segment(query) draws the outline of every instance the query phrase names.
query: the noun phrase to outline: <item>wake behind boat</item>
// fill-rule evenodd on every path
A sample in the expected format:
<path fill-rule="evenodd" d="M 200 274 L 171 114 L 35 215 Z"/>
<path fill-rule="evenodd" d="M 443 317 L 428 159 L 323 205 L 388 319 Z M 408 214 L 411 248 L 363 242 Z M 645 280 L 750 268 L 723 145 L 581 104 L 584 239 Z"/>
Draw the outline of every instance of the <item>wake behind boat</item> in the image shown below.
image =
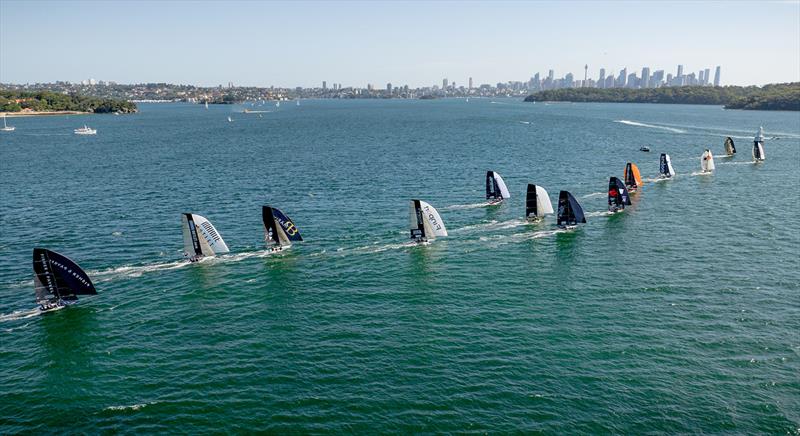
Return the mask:
<path fill-rule="evenodd" d="M 763 126 L 761 126 L 754 139 L 754 143 L 752 152 L 753 158 L 755 162 L 760 162 L 765 160 L 764 147 L 763 149 L 764 139 L 764 135 Z"/>
<path fill-rule="evenodd" d="M 548 194 L 543 187 L 532 184 L 528 184 L 526 198 L 526 219 L 533 221 L 539 221 L 544 219 L 545 215 L 554 213 L 553 207 Z"/>
<path fill-rule="evenodd" d="M 188 258 L 191 262 L 195 262 L 206 256 L 214 256 L 218 254 L 224 254 L 229 252 L 229 248 L 215 228 L 206 218 L 196 214 L 188 213 L 182 213 L 182 228 L 184 247 L 184 256 Z"/>
<path fill-rule="evenodd" d="M 83 128 L 74 129 L 74 134 L 81 135 L 96 135 L 97 131 L 96 129 L 92 129 L 85 125 L 84 126 Z"/>
<path fill-rule="evenodd" d="M 33 248 L 33 259 L 34 283 L 37 303 L 41 312 L 51 311 L 60 309 L 68 305 L 76 303 L 79 295 L 97 295 L 96 290 L 90 278 L 74 261 L 59 253 L 42 248 Z"/>
<path fill-rule="evenodd" d="M 622 181 L 621 181 L 616 177 L 612 176 L 609 181 L 608 196 L 608 211 L 614 213 L 625 210 L 625 206 L 631 205 L 630 198 Z"/>
<path fill-rule="evenodd" d="M 659 178 L 670 178 L 674 176 L 675 172 L 673 168 L 671 163 L 671 159 L 669 155 L 663 152 L 660 157 L 659 174 Z"/>
<path fill-rule="evenodd" d="M 446 228 L 437 210 L 429 204 L 420 200 L 411 200 L 409 204 L 409 213 L 410 237 L 414 242 L 421 243 L 425 243 L 438 237 L 444 237 L 448 236 Z"/>
<path fill-rule="evenodd" d="M 504 181 L 500 175 L 493 171 L 487 171 L 485 183 L 486 185 L 486 198 L 489 202 L 492 205 L 501 203 L 503 200 L 511 197 L 510 193 Z"/>
<path fill-rule="evenodd" d="M 557 225 L 563 229 L 571 229 L 576 227 L 580 223 L 586 223 L 583 209 L 575 198 L 570 192 L 561 190 L 559 195 L 557 219 Z"/>
<path fill-rule="evenodd" d="M 262 222 L 264 227 L 266 243 L 270 251 L 279 251 L 291 247 L 291 243 L 303 241 L 298 229 L 291 219 L 278 209 L 266 205 L 262 207 Z"/>

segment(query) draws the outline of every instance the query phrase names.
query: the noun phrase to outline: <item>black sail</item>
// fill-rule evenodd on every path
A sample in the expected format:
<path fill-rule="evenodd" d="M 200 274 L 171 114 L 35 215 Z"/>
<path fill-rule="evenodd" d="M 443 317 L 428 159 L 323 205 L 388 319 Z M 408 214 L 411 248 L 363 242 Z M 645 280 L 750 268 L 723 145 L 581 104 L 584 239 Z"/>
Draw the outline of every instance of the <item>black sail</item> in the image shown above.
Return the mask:
<path fill-rule="evenodd" d="M 564 225 L 575 225 L 579 223 L 584 223 L 586 222 L 582 208 L 572 194 L 567 191 L 560 191 L 558 204 L 557 219 L 557 225 L 561 226 Z"/>
<path fill-rule="evenodd" d="M 410 238 L 416 240 L 425 239 L 427 236 L 425 232 L 424 219 L 420 204 L 420 200 L 411 200 L 410 209 Z"/>
<path fill-rule="evenodd" d="M 528 184 L 527 188 L 526 199 L 526 217 L 537 216 L 537 200 L 536 185 L 532 184 Z"/>
<path fill-rule="evenodd" d="M 42 248 L 33 248 L 33 259 L 34 281 L 37 302 L 42 303 L 64 300 L 77 300 L 77 295 L 97 295 L 96 290 L 90 278 L 77 264 L 65 256 L 53 251 Z"/>
<path fill-rule="evenodd" d="M 265 231 L 265 239 L 268 245 L 280 244 L 278 233 L 273 213 L 273 208 L 269 206 L 262 206 L 262 219 Z"/>

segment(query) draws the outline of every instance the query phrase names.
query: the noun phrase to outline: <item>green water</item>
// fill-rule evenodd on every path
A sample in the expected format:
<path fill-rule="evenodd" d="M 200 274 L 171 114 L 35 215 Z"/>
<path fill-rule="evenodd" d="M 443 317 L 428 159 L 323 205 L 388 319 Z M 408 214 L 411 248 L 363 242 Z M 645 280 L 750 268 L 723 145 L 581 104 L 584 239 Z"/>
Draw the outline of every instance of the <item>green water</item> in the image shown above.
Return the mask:
<path fill-rule="evenodd" d="M 263 117 L 240 113 L 242 106 L 142 105 L 139 115 L 14 118 L 15 132 L 0 134 L 0 227 L 0 433 L 206 432 L 345 433 L 410 432 L 681 433 L 798 434 L 800 427 L 800 114 L 783 112 L 725 111 L 719 107 L 609 104 L 528 104 L 513 100 L 305 101 L 301 105 L 263 106 Z M 92 277 L 100 294 L 43 317 L 34 311 L 30 250 L 36 245 L 59 251 L 77 261 Z M 555 203 L 559 189 L 570 190 L 586 210 L 588 223 L 571 232 L 556 232 L 553 218 L 532 226 L 523 221 L 525 184 L 543 185 Z M 232 254 L 191 265 L 182 260 L 180 212 L 194 212 L 210 219 L 230 246 Z M 306 241 L 276 255 L 264 254 L 261 204 L 278 206 L 296 222 Z M 422 198 L 438 209 L 451 235 L 420 247 L 407 244 L 408 199 Z M 620 176 L 628 160 L 638 164 L 647 183 L 624 214 L 605 215 L 608 176 Z M 497 208 L 482 207 L 485 173 L 490 168 L 503 175 L 514 197 Z M 765 163 L 750 164 L 751 137 L 762 124 L 767 134 Z M 678 175 L 667 182 L 654 182 L 660 152 L 669 152 Z M 705 147 L 717 154 L 715 174 L 697 175 Z M 734 136 L 739 155 L 722 159 L 724 136 Z M 94 138 L 71 134 L 85 123 L 99 131 Z"/>

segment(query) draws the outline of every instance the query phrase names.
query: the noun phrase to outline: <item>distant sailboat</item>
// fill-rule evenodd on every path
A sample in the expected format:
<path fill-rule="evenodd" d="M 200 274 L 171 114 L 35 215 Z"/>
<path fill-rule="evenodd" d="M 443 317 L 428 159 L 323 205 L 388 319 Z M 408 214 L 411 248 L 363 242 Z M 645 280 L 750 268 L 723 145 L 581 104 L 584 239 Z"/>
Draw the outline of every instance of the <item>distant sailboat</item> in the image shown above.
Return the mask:
<path fill-rule="evenodd" d="M 580 223 L 586 223 L 585 217 L 582 208 L 573 195 L 567 191 L 560 191 L 558 204 L 557 225 L 564 229 L 575 228 Z"/>
<path fill-rule="evenodd" d="M 299 242 L 303 240 L 296 225 L 284 214 L 279 209 L 268 206 L 262 206 L 262 218 L 265 234 L 265 241 L 270 251 L 279 251 L 290 247 L 292 242 Z"/>
<path fill-rule="evenodd" d="M 439 237 L 446 237 L 448 234 L 444 224 L 437 210 L 427 203 L 420 200 L 411 200 L 409 204 L 410 236 L 413 241 L 420 243 L 424 243 Z"/>
<path fill-rule="evenodd" d="M 300 106 L 300 100 L 297 100 L 296 102 L 296 106 Z"/>
<path fill-rule="evenodd" d="M 754 161 L 759 162 L 765 160 L 764 147 L 763 149 L 764 137 L 763 127 L 760 127 L 759 130 L 754 139 L 754 144 L 752 153 Z"/>
<path fill-rule="evenodd" d="M 715 166 L 712 154 L 710 150 L 706 149 L 703 153 L 701 157 L 701 168 L 703 173 L 710 173 L 715 170 Z"/>
<path fill-rule="evenodd" d="M 624 174 L 624 182 L 630 193 L 635 193 L 642 185 L 642 181 L 638 167 L 634 163 L 628 162 L 625 169 Z"/>
<path fill-rule="evenodd" d="M 493 171 L 487 171 L 485 183 L 486 183 L 486 198 L 490 204 L 498 204 L 504 200 L 511 197 L 510 193 L 504 181 L 500 175 Z"/>
<path fill-rule="evenodd" d="M 220 235 L 215 228 L 206 218 L 196 214 L 188 213 L 182 213 L 182 228 L 184 247 L 184 256 L 189 258 L 190 261 L 194 262 L 206 256 L 211 256 L 228 253 L 230 250 Z"/>
<path fill-rule="evenodd" d="M 42 248 L 33 248 L 33 257 L 34 283 L 37 303 L 41 311 L 47 311 L 56 310 L 70 304 L 74 304 L 78 299 L 77 295 L 97 295 L 96 290 L 90 278 L 77 264 L 65 256 L 53 251 Z"/>
<path fill-rule="evenodd" d="M 732 138 L 730 137 L 726 137 L 724 144 L 725 149 L 727 157 L 728 156 L 732 156 L 736 154 L 736 150 L 734 142 Z"/>
<path fill-rule="evenodd" d="M 526 198 L 526 219 L 533 221 L 537 221 L 543 219 L 545 215 L 554 213 L 552 204 L 548 194 L 543 187 L 532 184 L 528 184 Z"/>
<path fill-rule="evenodd" d="M 205 104 L 205 109 L 207 110 L 209 106 L 208 107 L 208 102 L 206 99 Z"/>
<path fill-rule="evenodd" d="M 469 98 L 467 97 L 465 102 L 468 103 L 469 102 Z"/>
<path fill-rule="evenodd" d="M 233 122 L 233 120 L 229 115 L 227 118 L 228 123 L 229 122 Z"/>
<path fill-rule="evenodd" d="M 280 101 L 277 101 L 275 105 L 276 107 L 280 107 Z"/>
<path fill-rule="evenodd" d="M 16 127 L 12 126 L 8 126 L 6 122 L 6 114 L 3 114 L 3 124 L 4 124 L 2 129 L 0 129 L 2 131 L 14 131 Z"/>
<path fill-rule="evenodd" d="M 625 206 L 631 205 L 630 198 L 626 190 L 625 184 L 616 177 L 612 176 L 609 181 L 608 196 L 608 211 L 613 213 L 624 210 Z"/>
<path fill-rule="evenodd" d="M 669 155 L 663 152 L 660 157 L 660 163 L 659 170 L 661 178 L 670 178 L 674 176 L 675 172 L 671 164 L 671 159 Z"/>

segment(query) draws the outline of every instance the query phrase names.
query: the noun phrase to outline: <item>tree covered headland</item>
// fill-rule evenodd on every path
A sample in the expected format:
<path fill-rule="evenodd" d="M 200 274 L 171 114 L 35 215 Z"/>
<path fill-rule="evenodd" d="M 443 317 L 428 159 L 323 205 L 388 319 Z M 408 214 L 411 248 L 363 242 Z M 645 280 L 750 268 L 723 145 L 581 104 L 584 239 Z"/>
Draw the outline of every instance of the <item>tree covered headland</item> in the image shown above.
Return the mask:
<path fill-rule="evenodd" d="M 38 91 L 34 92 L 20 91 L 0 90 L 0 112 L 19 112 L 26 109 L 38 112 L 47 111 L 74 111 L 100 113 L 108 113 L 115 112 L 130 113 L 137 112 L 137 107 L 134 103 L 122 100 L 90 97 L 78 95 L 71 95 L 46 91 Z"/>
<path fill-rule="evenodd" d="M 689 86 L 640 89 L 612 88 L 607 89 L 593 88 L 570 88 L 542 91 L 526 97 L 525 101 L 611 102 L 630 103 L 656 103 L 689 104 L 724 105 L 726 109 L 783 110 L 800 111 L 800 82 L 781 84 L 773 84 L 760 87 L 753 86 L 747 87 L 734 86 L 718 87 Z"/>

